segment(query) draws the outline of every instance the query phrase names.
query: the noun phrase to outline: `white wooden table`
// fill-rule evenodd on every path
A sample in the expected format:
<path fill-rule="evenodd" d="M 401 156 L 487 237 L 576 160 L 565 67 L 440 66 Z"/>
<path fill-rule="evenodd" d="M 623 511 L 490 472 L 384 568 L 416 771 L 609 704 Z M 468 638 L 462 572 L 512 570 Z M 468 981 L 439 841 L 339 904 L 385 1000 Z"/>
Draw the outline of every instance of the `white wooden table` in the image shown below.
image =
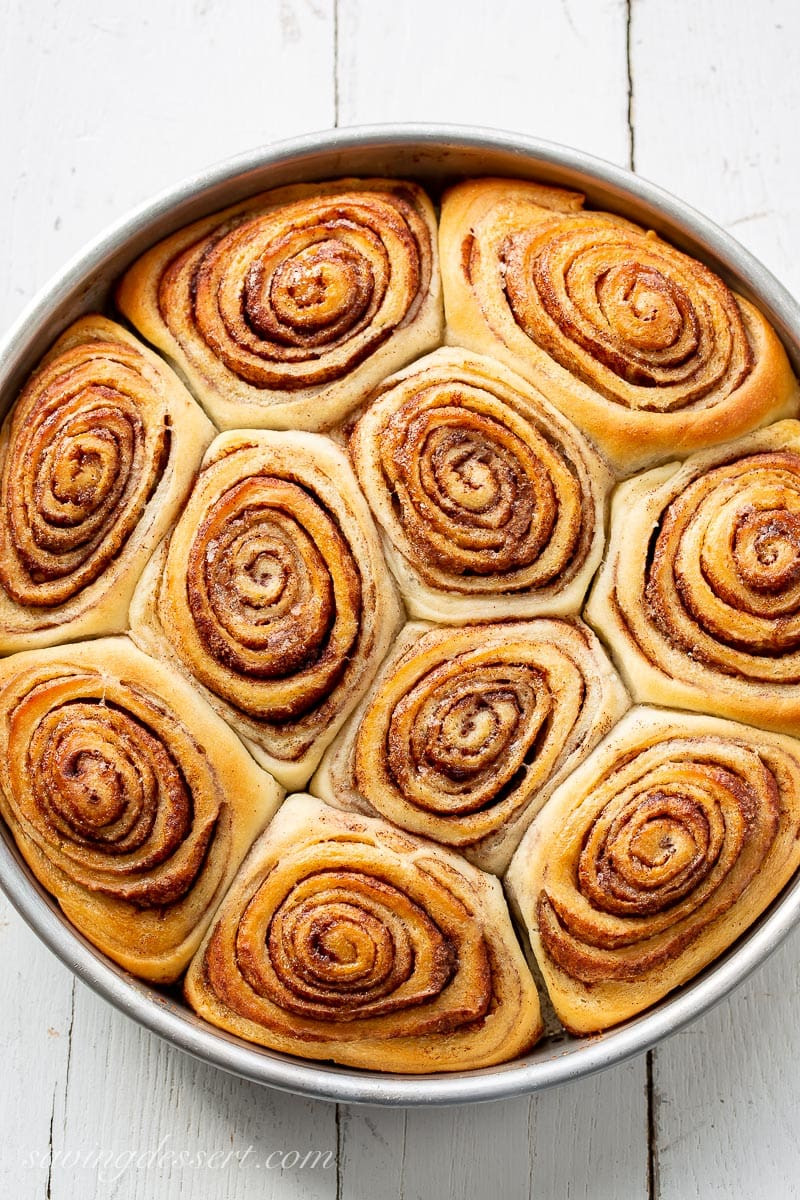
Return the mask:
<path fill-rule="evenodd" d="M 798 292 L 800 288 L 800 165 L 797 130 L 800 109 L 800 5 L 790 0 L 458 0 L 129 0 L 2 0 L 0 42 L 0 210 L 5 258 L 0 284 L 0 326 L 5 327 L 51 272 L 103 226 L 158 189 L 219 158 L 276 138 L 331 126 L 395 120 L 439 120 L 505 127 L 578 146 L 665 185 L 731 230 Z M 727 1003 L 649 1055 L 597 1078 L 529 1099 L 457 1110 L 384 1111 L 316 1103 L 269 1092 L 196 1063 L 165 1046 L 96 999 L 41 946 L 5 901 L 0 900 L 0 1035 L 4 1083 L 0 1089 L 0 1195 L 14 1200 L 166 1196 L 219 1197 L 386 1198 L 657 1197 L 789 1197 L 798 1195 L 800 1090 L 800 931 Z M 310 1150 L 329 1151 L 328 1166 L 292 1166 Z"/>

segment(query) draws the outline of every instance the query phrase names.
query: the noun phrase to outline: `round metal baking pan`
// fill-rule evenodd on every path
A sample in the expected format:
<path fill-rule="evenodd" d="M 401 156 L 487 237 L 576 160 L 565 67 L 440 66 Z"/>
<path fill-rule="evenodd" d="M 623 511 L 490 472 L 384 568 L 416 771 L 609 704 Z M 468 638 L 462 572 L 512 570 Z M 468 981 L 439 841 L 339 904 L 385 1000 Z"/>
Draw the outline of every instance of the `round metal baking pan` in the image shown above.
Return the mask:
<path fill-rule="evenodd" d="M 128 264 L 152 243 L 194 219 L 258 191 L 286 183 L 354 175 L 388 175 L 418 179 L 435 194 L 457 178 L 490 174 L 537 179 L 585 191 L 590 206 L 616 211 L 659 232 L 715 269 L 730 285 L 757 303 L 780 333 L 796 369 L 800 371 L 800 308 L 769 271 L 713 223 L 663 190 L 626 171 L 572 149 L 508 133 L 449 126 L 407 125 L 358 128 L 317 134 L 261 148 L 214 167 L 164 192 L 123 219 L 74 258 L 36 297 L 0 344 L 0 413 L 8 409 L 24 379 L 61 330 L 83 312 L 109 307 L 110 288 Z M 269 1086 L 328 1100 L 393 1105 L 451 1104 L 499 1099 L 524 1094 L 587 1075 L 642 1052 L 709 1009 L 767 958 L 800 917 L 800 878 L 796 879 L 736 944 L 698 977 L 641 1016 L 602 1035 L 579 1039 L 564 1035 L 545 1039 L 525 1058 L 480 1071 L 422 1076 L 397 1076 L 313 1063 L 257 1048 L 206 1025 L 175 996 L 140 982 L 107 960 L 72 928 L 26 867 L 5 827 L 0 830 L 0 884 L 18 911 L 49 948 L 84 982 L 130 1017 L 184 1051 L 228 1071 Z"/>

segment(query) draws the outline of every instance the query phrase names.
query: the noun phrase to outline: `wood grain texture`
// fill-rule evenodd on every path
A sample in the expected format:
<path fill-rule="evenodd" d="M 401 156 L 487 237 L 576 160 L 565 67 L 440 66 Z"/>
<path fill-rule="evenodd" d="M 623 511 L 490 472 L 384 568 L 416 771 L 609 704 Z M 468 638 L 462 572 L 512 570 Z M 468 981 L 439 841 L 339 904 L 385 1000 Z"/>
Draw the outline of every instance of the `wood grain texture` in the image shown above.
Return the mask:
<path fill-rule="evenodd" d="M 94 0 L 47 3 L 6 0 L 0 6 L 4 35 L 0 40 L 0 111 L 15 116 L 2 124 L 3 213 L 7 256 L 0 291 L 0 326 L 5 327 L 29 298 L 67 258 L 135 204 L 209 164 L 271 140 L 331 125 L 333 112 L 333 0 L 173 0 L 169 5 L 147 0 L 137 4 L 103 5 Z"/>
<path fill-rule="evenodd" d="M 407 1200 L 484 1200 L 488 1197 L 516 1200 L 532 1197 L 570 1197 L 574 1200 L 614 1200 L 646 1194 L 646 1112 L 642 1062 L 627 1064 L 592 1079 L 525 1099 L 459 1109 L 389 1111 L 371 1108 L 348 1109 L 342 1118 L 343 1148 L 340 1165 L 343 1196 L 387 1200 L 400 1196 Z"/>
<path fill-rule="evenodd" d="M 428 0 L 338 0 L 337 73 L 338 123 L 343 125 L 382 121 L 441 121 L 509 129 L 576 146 L 619 163 L 627 163 L 626 0 L 567 0 L 526 3 L 521 0 L 497 0 L 493 3 L 436 4 Z"/>
<path fill-rule="evenodd" d="M 0 325 L 5 326 L 48 275 L 104 225 L 156 190 L 219 158 L 273 138 L 332 125 L 397 119 L 478 122 L 567 142 L 625 164 L 632 139 L 637 168 L 722 221 L 794 287 L 800 286 L 800 262 L 792 253 L 800 212 L 794 115 L 800 99 L 800 18 L 790 0 L 748 6 L 716 0 L 659 5 L 653 0 L 505 0 L 491 8 L 475 0 L 457 6 L 383 0 L 181 0 L 115 8 L 87 0 L 48 5 L 0 2 L 0 100 L 9 119 L 0 125 L 2 227 L 8 231 L 6 268 L 0 281 Z M 226 1200 L 258 1196 L 330 1200 L 392 1197 L 627 1198 L 762 1195 L 783 1199 L 797 1194 L 798 1158 L 798 934 L 727 1003 L 645 1059 L 541 1096 L 488 1106 L 432 1111 L 392 1111 L 320 1104 L 267 1091 L 207 1068 L 159 1042 L 87 992 L 42 946 L 0 898 L 0 1051 L 9 1083 L 0 1093 L 0 1194 L 22 1198 L 143 1200 L 155 1194 Z M 264 1166 L 270 1153 L 295 1150 L 299 1156 L 336 1151 L 331 1166 Z M 155 1156 L 149 1166 L 124 1165 L 132 1153 Z M 198 1163 L 199 1153 L 232 1155 Z"/>
<path fill-rule="evenodd" d="M 0 895 L 0 1004 L 2 1023 L 0 1050 L 5 1080 L 17 1080 L 16 1088 L 5 1086 L 0 1095 L 0 1195 L 47 1196 L 51 1170 L 51 1130 L 63 1121 L 70 1072 L 73 1033 L 75 981 L 71 975 L 35 937 L 4 898 Z"/>
<path fill-rule="evenodd" d="M 800 9 L 779 0 L 753 6 L 708 0 L 686 5 L 680 51 L 666 52 L 676 38 L 675 11 L 648 0 L 634 0 L 631 29 L 631 54 L 636 168 L 716 219 L 766 263 L 791 290 L 800 291 L 800 260 L 793 252 L 800 223 L 800 160 L 787 132 L 800 103 Z M 800 937 L 796 932 L 777 955 L 715 1011 L 658 1049 L 652 1062 L 652 1174 L 655 1195 L 672 1198 L 751 1196 L 790 1197 L 798 1195 L 797 1111 L 800 1104 L 800 1079 L 794 1067 L 800 1053 L 798 952 Z"/>
<path fill-rule="evenodd" d="M 798 1016 L 800 932 L 796 931 L 769 963 L 715 1010 L 659 1048 L 653 1069 L 654 1172 L 658 1196 L 683 1200 L 763 1196 L 782 1200 L 798 1196 L 800 1164 L 797 1123 L 800 1095 L 797 1067 L 800 1045 Z"/>
<path fill-rule="evenodd" d="M 124 1019 L 81 985 L 77 985 L 70 1078 L 66 1102 L 53 1127 L 51 1193 L 55 1200 L 107 1200 L 108 1194 L 138 1200 L 146 1200 L 155 1195 L 178 1195 L 183 1190 L 196 1197 L 241 1200 L 254 1196 L 298 1200 L 333 1200 L 336 1195 L 336 1107 L 270 1091 L 221 1072 L 178 1052 Z M 280 1153 L 296 1150 L 302 1159 L 312 1151 L 331 1151 L 330 1165 L 280 1170 Z M 74 1162 L 77 1151 L 111 1153 L 97 1167 Z"/>
<path fill-rule="evenodd" d="M 658 4 L 656 0 L 632 0 L 631 53 L 636 171 L 683 198 L 725 227 L 777 274 L 783 283 L 796 292 L 800 289 L 800 258 L 795 251 L 800 218 L 797 141 L 789 135 L 800 105 L 800 7 L 789 0 L 765 0 L 757 5 L 716 0 L 683 0 L 676 6 Z"/>

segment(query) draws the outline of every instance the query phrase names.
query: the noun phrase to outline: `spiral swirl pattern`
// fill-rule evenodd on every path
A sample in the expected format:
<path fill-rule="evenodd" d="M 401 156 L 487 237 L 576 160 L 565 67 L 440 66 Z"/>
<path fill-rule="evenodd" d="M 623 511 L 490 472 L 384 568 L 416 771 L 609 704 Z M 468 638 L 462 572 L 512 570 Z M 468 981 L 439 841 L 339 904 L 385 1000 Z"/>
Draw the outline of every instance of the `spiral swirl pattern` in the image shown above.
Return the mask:
<path fill-rule="evenodd" d="M 609 555 L 587 610 L 592 623 L 607 635 L 639 698 L 706 709 L 711 694 L 718 712 L 791 732 L 800 732 L 800 702 L 794 697 L 800 677 L 800 423 L 783 422 L 725 449 L 691 459 L 682 467 L 652 472 L 627 485 L 615 506 Z"/>
<path fill-rule="evenodd" d="M 398 606 L 381 557 L 377 537 L 344 455 L 328 440 L 310 434 L 224 434 L 211 448 L 197 485 L 162 555 L 148 569 L 132 609 L 133 635 L 146 650 L 170 655 L 205 686 L 212 702 L 262 753 L 271 769 L 290 786 L 306 781 L 323 750 L 320 739 L 331 738 L 368 683 L 398 623 Z"/>
<path fill-rule="evenodd" d="M 543 226 L 511 234 L 504 248 L 505 283 L 509 306 L 519 327 L 563 366 L 616 403 L 653 412 L 670 411 L 695 404 L 712 394 L 720 398 L 735 390 L 752 370 L 753 355 L 735 298 L 719 278 L 698 262 L 651 235 L 604 214 L 581 214 L 543 222 Z"/>
<path fill-rule="evenodd" d="M 537 828 L 537 845 L 522 846 L 509 874 L 509 884 L 532 927 L 536 952 L 560 1017 L 568 1026 L 585 1032 L 604 1027 L 635 1013 L 696 973 L 759 915 L 800 863 L 800 745 L 794 741 L 714 719 L 635 709 L 554 797 Z"/>
<path fill-rule="evenodd" d="M 7 593 L 21 604 L 51 607 L 61 604 L 98 577 L 118 553 L 136 525 L 162 471 L 170 440 L 162 404 L 142 372 L 140 355 L 117 342 L 86 342 L 60 354 L 30 381 L 17 404 L 3 464 L 2 487 L 3 521 L 0 525 L 0 580 Z"/>
<path fill-rule="evenodd" d="M 13 409 L 0 438 L 0 645 L 6 650 L 31 644 L 28 635 L 59 637 L 52 628 L 81 616 L 121 583 L 144 539 L 161 533 L 190 482 L 173 480 L 172 464 L 180 454 L 190 470 L 210 438 L 210 426 L 171 373 L 122 329 L 101 317 L 89 317 L 79 322 L 64 335 L 29 381 Z"/>
<path fill-rule="evenodd" d="M 254 1041 L 307 1056 L 408 1071 L 439 1069 L 444 1046 L 453 1058 L 446 1066 L 487 1063 L 509 1055 L 503 1037 L 516 1046 L 531 1044 L 538 1032 L 538 1007 L 533 986 L 514 940 L 497 884 L 452 857 L 400 835 L 385 824 L 336 813 L 310 797 L 289 799 L 247 862 L 187 980 L 187 996 L 195 1008 L 208 1019 Z"/>
<path fill-rule="evenodd" d="M 627 707 L 627 697 L 596 639 L 582 623 L 540 620 L 522 623 L 487 624 L 456 629 L 410 624 L 400 637 L 359 712 L 328 753 L 311 787 L 328 802 L 382 815 L 399 826 L 456 847 L 484 869 L 503 871 L 522 833 L 557 784 L 580 762 Z"/>
<path fill-rule="evenodd" d="M 618 470 L 625 473 L 667 458 L 677 445 L 687 452 L 715 445 L 797 411 L 798 389 L 780 342 L 764 317 L 703 264 L 628 220 L 608 213 L 582 211 L 583 196 L 533 184 L 479 179 L 456 186 L 444 199 L 441 224 L 442 263 L 448 330 L 452 340 L 502 358 L 528 378 L 600 446 Z"/>
<path fill-rule="evenodd" d="M 197 876 L 219 817 L 219 805 L 212 802 L 213 788 L 195 797 L 188 786 L 179 759 L 191 753 L 191 734 L 170 714 L 164 714 L 155 699 L 97 674 L 69 674 L 44 680 L 20 698 L 9 718 L 8 750 L 13 781 L 10 791 L 17 819 L 57 866 L 83 888 L 149 907 L 172 903 L 187 893 Z"/>
<path fill-rule="evenodd" d="M 439 330 L 438 280 L 435 275 L 435 221 L 430 203 L 417 185 L 385 181 L 348 181 L 283 189 L 260 196 L 183 230 L 144 256 L 123 281 L 118 297 L 121 308 L 149 337 L 179 361 L 194 388 L 222 428 L 252 423 L 290 427 L 302 408 L 304 427 L 319 428 L 351 407 L 361 379 L 362 389 L 411 356 L 403 343 L 425 349 Z"/>
<path fill-rule="evenodd" d="M 647 603 L 665 631 L 701 660 L 723 669 L 732 668 L 757 679 L 798 681 L 800 664 L 790 659 L 800 644 L 800 454 L 793 450 L 751 454 L 714 469 L 687 486 L 665 510 L 657 537 L 647 585 Z"/>
<path fill-rule="evenodd" d="M 361 590 L 358 568 L 332 517 L 296 483 L 267 475 L 249 477 L 222 493 L 210 507 L 189 552 L 186 593 L 194 624 L 206 642 L 210 656 L 226 673 L 204 672 L 226 698 L 252 715 L 282 720 L 308 711 L 340 680 L 358 633 Z"/>
<path fill-rule="evenodd" d="M 186 965 L 249 842 L 278 805 L 279 793 L 273 781 L 255 765 L 229 732 L 176 677 L 141 654 L 124 638 L 78 643 L 57 651 L 36 651 L 10 657 L 0 665 L 0 810 L 37 877 L 57 897 L 69 918 L 97 945 L 136 974 L 160 980 L 174 979 Z M 226 787 L 246 789 L 242 798 L 227 795 Z"/>
<path fill-rule="evenodd" d="M 395 552 L 390 557 L 413 616 L 431 617 L 559 613 L 577 609 L 601 553 L 604 497 L 611 481 L 604 464 L 581 435 L 543 397 L 496 362 L 455 350 L 440 350 L 388 382 L 357 423 L 350 442 L 354 465 L 365 493 Z"/>

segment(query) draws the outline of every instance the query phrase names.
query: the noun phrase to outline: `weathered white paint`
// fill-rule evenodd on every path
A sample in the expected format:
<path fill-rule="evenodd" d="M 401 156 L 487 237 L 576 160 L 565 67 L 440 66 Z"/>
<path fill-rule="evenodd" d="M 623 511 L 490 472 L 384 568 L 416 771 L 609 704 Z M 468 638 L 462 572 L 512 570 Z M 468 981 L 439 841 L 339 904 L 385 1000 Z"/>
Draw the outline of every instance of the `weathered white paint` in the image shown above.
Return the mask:
<path fill-rule="evenodd" d="M 631 31 L 634 90 L 635 158 L 637 172 L 660 183 L 719 222 L 758 256 L 795 292 L 800 291 L 800 258 L 795 250 L 800 222 L 800 161 L 793 132 L 800 107 L 800 7 L 789 0 L 764 0 L 756 5 L 737 0 L 683 0 L 676 6 L 659 4 L 656 0 L 633 0 Z"/>
<path fill-rule="evenodd" d="M 90 0 L 3 0 L 0 45 L 0 137 L 5 258 L 0 294 L 0 325 L 7 325 L 28 297 L 80 246 L 136 203 L 208 164 L 271 140 L 332 125 L 334 112 L 334 29 L 332 0 L 177 0 L 111 4 Z"/>
<path fill-rule="evenodd" d="M 674 191 L 718 221 L 762 259 L 796 293 L 800 292 L 800 259 L 795 250 L 800 229 L 800 156 L 791 134 L 800 108 L 800 8 L 793 3 L 771 0 L 757 5 L 711 0 L 682 5 L 683 20 L 677 19 L 674 6 L 635 0 L 631 32 L 634 90 L 635 159 L 637 170 Z M 659 1049 L 654 1060 L 654 1166 L 661 1196 L 685 1200 L 764 1195 L 779 1200 L 799 1195 L 800 1151 L 797 1134 L 800 1099 L 800 995 L 798 969 L 800 934 L 796 933 L 770 962 L 728 1002 Z"/>
<path fill-rule="evenodd" d="M 126 5 L 5 0 L 0 45 L 1 227 L 7 231 L 5 268 L 0 283 L 0 326 L 8 323 L 47 275 L 101 227 L 155 190 L 210 162 L 269 139 L 340 123 L 431 119 L 506 127 L 573 144 L 620 163 L 629 161 L 628 71 L 630 67 L 636 167 L 725 223 L 788 283 L 800 286 L 800 260 L 793 253 L 800 217 L 795 119 L 800 99 L 800 16 L 789 0 L 747 6 L 740 0 L 633 0 L 629 35 L 625 0 L 500 0 L 496 3 L 370 0 L 204 0 Z M 166 1047 L 75 984 L 0 897 L 0 1036 L 5 1080 L 0 1096 L 0 1195 L 60 1200 L 190 1195 L 196 1200 L 262 1196 L 327 1200 L 566 1197 L 621 1200 L 653 1194 L 668 1198 L 797 1194 L 800 1022 L 797 1017 L 799 934 L 732 999 L 652 1055 L 650 1104 L 645 1060 L 529 1100 L 432 1112 L 339 1108 L 269 1092 L 214 1071 Z M 274 1154 L 335 1151 L 336 1165 L 279 1170 Z M 79 1165 L 101 1154 L 113 1159 L 103 1167 Z"/>
<path fill-rule="evenodd" d="M 525 3 L 521 0 L 437 4 L 428 0 L 339 0 L 338 33 L 339 124 L 417 120 L 445 121 L 511 129 L 576 146 L 625 165 L 628 158 L 626 52 L 626 8 L 624 0 L 568 0 Z"/>

